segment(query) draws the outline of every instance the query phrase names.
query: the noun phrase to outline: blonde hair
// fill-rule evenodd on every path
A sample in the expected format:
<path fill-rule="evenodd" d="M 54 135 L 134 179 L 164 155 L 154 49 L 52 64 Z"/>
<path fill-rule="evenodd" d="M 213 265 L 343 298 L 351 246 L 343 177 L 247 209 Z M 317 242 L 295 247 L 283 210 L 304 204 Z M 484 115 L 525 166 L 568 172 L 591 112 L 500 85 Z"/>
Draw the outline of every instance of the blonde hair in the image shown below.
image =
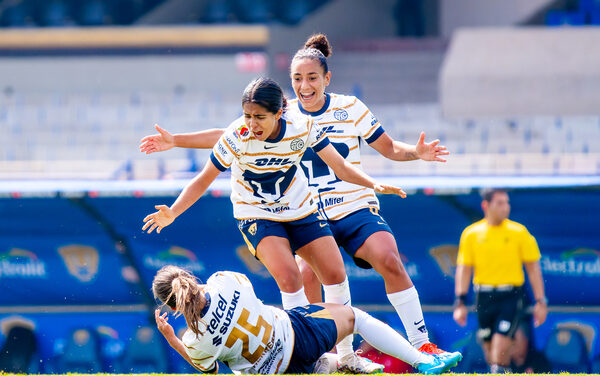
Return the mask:
<path fill-rule="evenodd" d="M 201 335 L 205 332 L 201 332 L 198 325 L 201 322 L 206 325 L 201 316 L 201 312 L 203 308 L 203 295 L 199 283 L 199 279 L 183 269 L 178 267 L 169 265 L 165 266 L 158 270 L 153 280 L 152 287 L 154 297 L 160 300 L 163 304 L 168 306 L 176 311 L 177 316 L 183 315 L 186 321 L 188 328 L 197 335 Z"/>

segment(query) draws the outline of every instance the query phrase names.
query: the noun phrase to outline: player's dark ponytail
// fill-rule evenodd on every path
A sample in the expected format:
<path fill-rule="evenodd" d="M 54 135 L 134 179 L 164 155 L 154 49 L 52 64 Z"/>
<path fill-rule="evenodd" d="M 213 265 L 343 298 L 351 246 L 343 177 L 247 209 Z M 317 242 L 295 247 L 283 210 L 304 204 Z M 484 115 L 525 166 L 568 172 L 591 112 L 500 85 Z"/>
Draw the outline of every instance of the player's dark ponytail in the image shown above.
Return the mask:
<path fill-rule="evenodd" d="M 242 98 L 242 105 L 249 103 L 255 103 L 260 105 L 272 113 L 275 114 L 281 109 L 285 110 L 287 106 L 287 101 L 279 84 L 270 78 L 261 77 L 254 80 L 248 84 L 243 93 Z"/>

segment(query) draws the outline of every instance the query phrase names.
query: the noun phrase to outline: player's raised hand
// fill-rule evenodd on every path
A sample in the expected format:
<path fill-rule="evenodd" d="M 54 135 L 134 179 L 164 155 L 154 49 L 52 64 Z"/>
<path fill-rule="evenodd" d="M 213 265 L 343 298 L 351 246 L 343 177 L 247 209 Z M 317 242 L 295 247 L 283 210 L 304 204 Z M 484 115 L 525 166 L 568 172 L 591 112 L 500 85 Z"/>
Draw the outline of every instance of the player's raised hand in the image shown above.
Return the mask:
<path fill-rule="evenodd" d="M 446 162 L 446 159 L 439 157 L 441 156 L 450 154 L 445 146 L 439 144 L 441 140 L 437 139 L 429 143 L 425 143 L 425 133 L 421 132 L 419 139 L 416 145 L 416 150 L 417 154 L 421 160 L 427 161 L 431 161 Z"/>
<path fill-rule="evenodd" d="M 406 194 L 401 188 L 390 185 L 378 183 L 374 185 L 374 190 L 379 193 L 384 194 L 394 194 L 398 195 L 403 198 L 407 196 Z"/>
<path fill-rule="evenodd" d="M 142 229 L 144 231 L 148 229 L 147 233 L 151 233 L 155 228 L 159 234 L 163 228 L 171 224 L 175 220 L 176 216 L 172 209 L 165 205 L 156 205 L 155 208 L 159 210 L 145 217 L 143 221 L 145 223 Z"/>
<path fill-rule="evenodd" d="M 160 133 L 147 136 L 141 139 L 139 148 L 141 152 L 148 154 L 169 150 L 175 146 L 174 136 L 166 130 L 155 124 L 154 127 Z"/>
<path fill-rule="evenodd" d="M 169 338 L 171 336 L 175 336 L 174 330 L 172 326 L 168 323 L 168 319 L 166 311 L 165 313 L 161 315 L 159 309 L 155 309 L 155 319 L 157 327 L 157 328 L 165 338 Z"/>

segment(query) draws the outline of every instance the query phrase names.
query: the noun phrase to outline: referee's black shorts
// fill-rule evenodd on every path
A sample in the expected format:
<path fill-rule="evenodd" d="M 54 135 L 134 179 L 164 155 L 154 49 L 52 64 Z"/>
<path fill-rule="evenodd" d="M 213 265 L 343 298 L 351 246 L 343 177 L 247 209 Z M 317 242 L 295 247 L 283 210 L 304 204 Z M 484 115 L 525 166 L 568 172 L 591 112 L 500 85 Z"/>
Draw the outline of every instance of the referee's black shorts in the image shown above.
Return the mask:
<path fill-rule="evenodd" d="M 476 294 L 476 304 L 479 323 L 478 336 L 482 341 L 490 341 L 494 333 L 496 333 L 513 338 L 524 312 L 525 304 L 525 294 L 523 286 L 506 287 L 495 289 L 481 287 Z"/>

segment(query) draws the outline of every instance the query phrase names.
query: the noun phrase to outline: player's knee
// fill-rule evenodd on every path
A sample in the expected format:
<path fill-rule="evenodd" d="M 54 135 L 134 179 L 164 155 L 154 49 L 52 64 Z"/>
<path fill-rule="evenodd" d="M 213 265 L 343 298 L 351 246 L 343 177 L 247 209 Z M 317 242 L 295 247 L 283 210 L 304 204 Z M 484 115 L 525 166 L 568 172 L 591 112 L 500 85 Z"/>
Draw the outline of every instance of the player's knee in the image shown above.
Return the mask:
<path fill-rule="evenodd" d="M 297 268 L 281 268 L 272 273 L 272 274 L 278 285 L 281 291 L 290 292 L 295 292 L 299 290 L 303 286 L 302 282 L 302 278 Z"/>
<path fill-rule="evenodd" d="M 298 263 L 299 269 L 301 274 L 304 281 L 309 283 L 314 282 L 318 282 L 318 278 L 309 264 L 303 260 L 299 262 Z"/>
<path fill-rule="evenodd" d="M 406 272 L 398 252 L 392 250 L 388 250 L 390 251 L 380 253 L 378 259 L 373 263 L 377 265 L 376 269 L 383 275 L 389 275 L 396 276 L 407 273 Z"/>

